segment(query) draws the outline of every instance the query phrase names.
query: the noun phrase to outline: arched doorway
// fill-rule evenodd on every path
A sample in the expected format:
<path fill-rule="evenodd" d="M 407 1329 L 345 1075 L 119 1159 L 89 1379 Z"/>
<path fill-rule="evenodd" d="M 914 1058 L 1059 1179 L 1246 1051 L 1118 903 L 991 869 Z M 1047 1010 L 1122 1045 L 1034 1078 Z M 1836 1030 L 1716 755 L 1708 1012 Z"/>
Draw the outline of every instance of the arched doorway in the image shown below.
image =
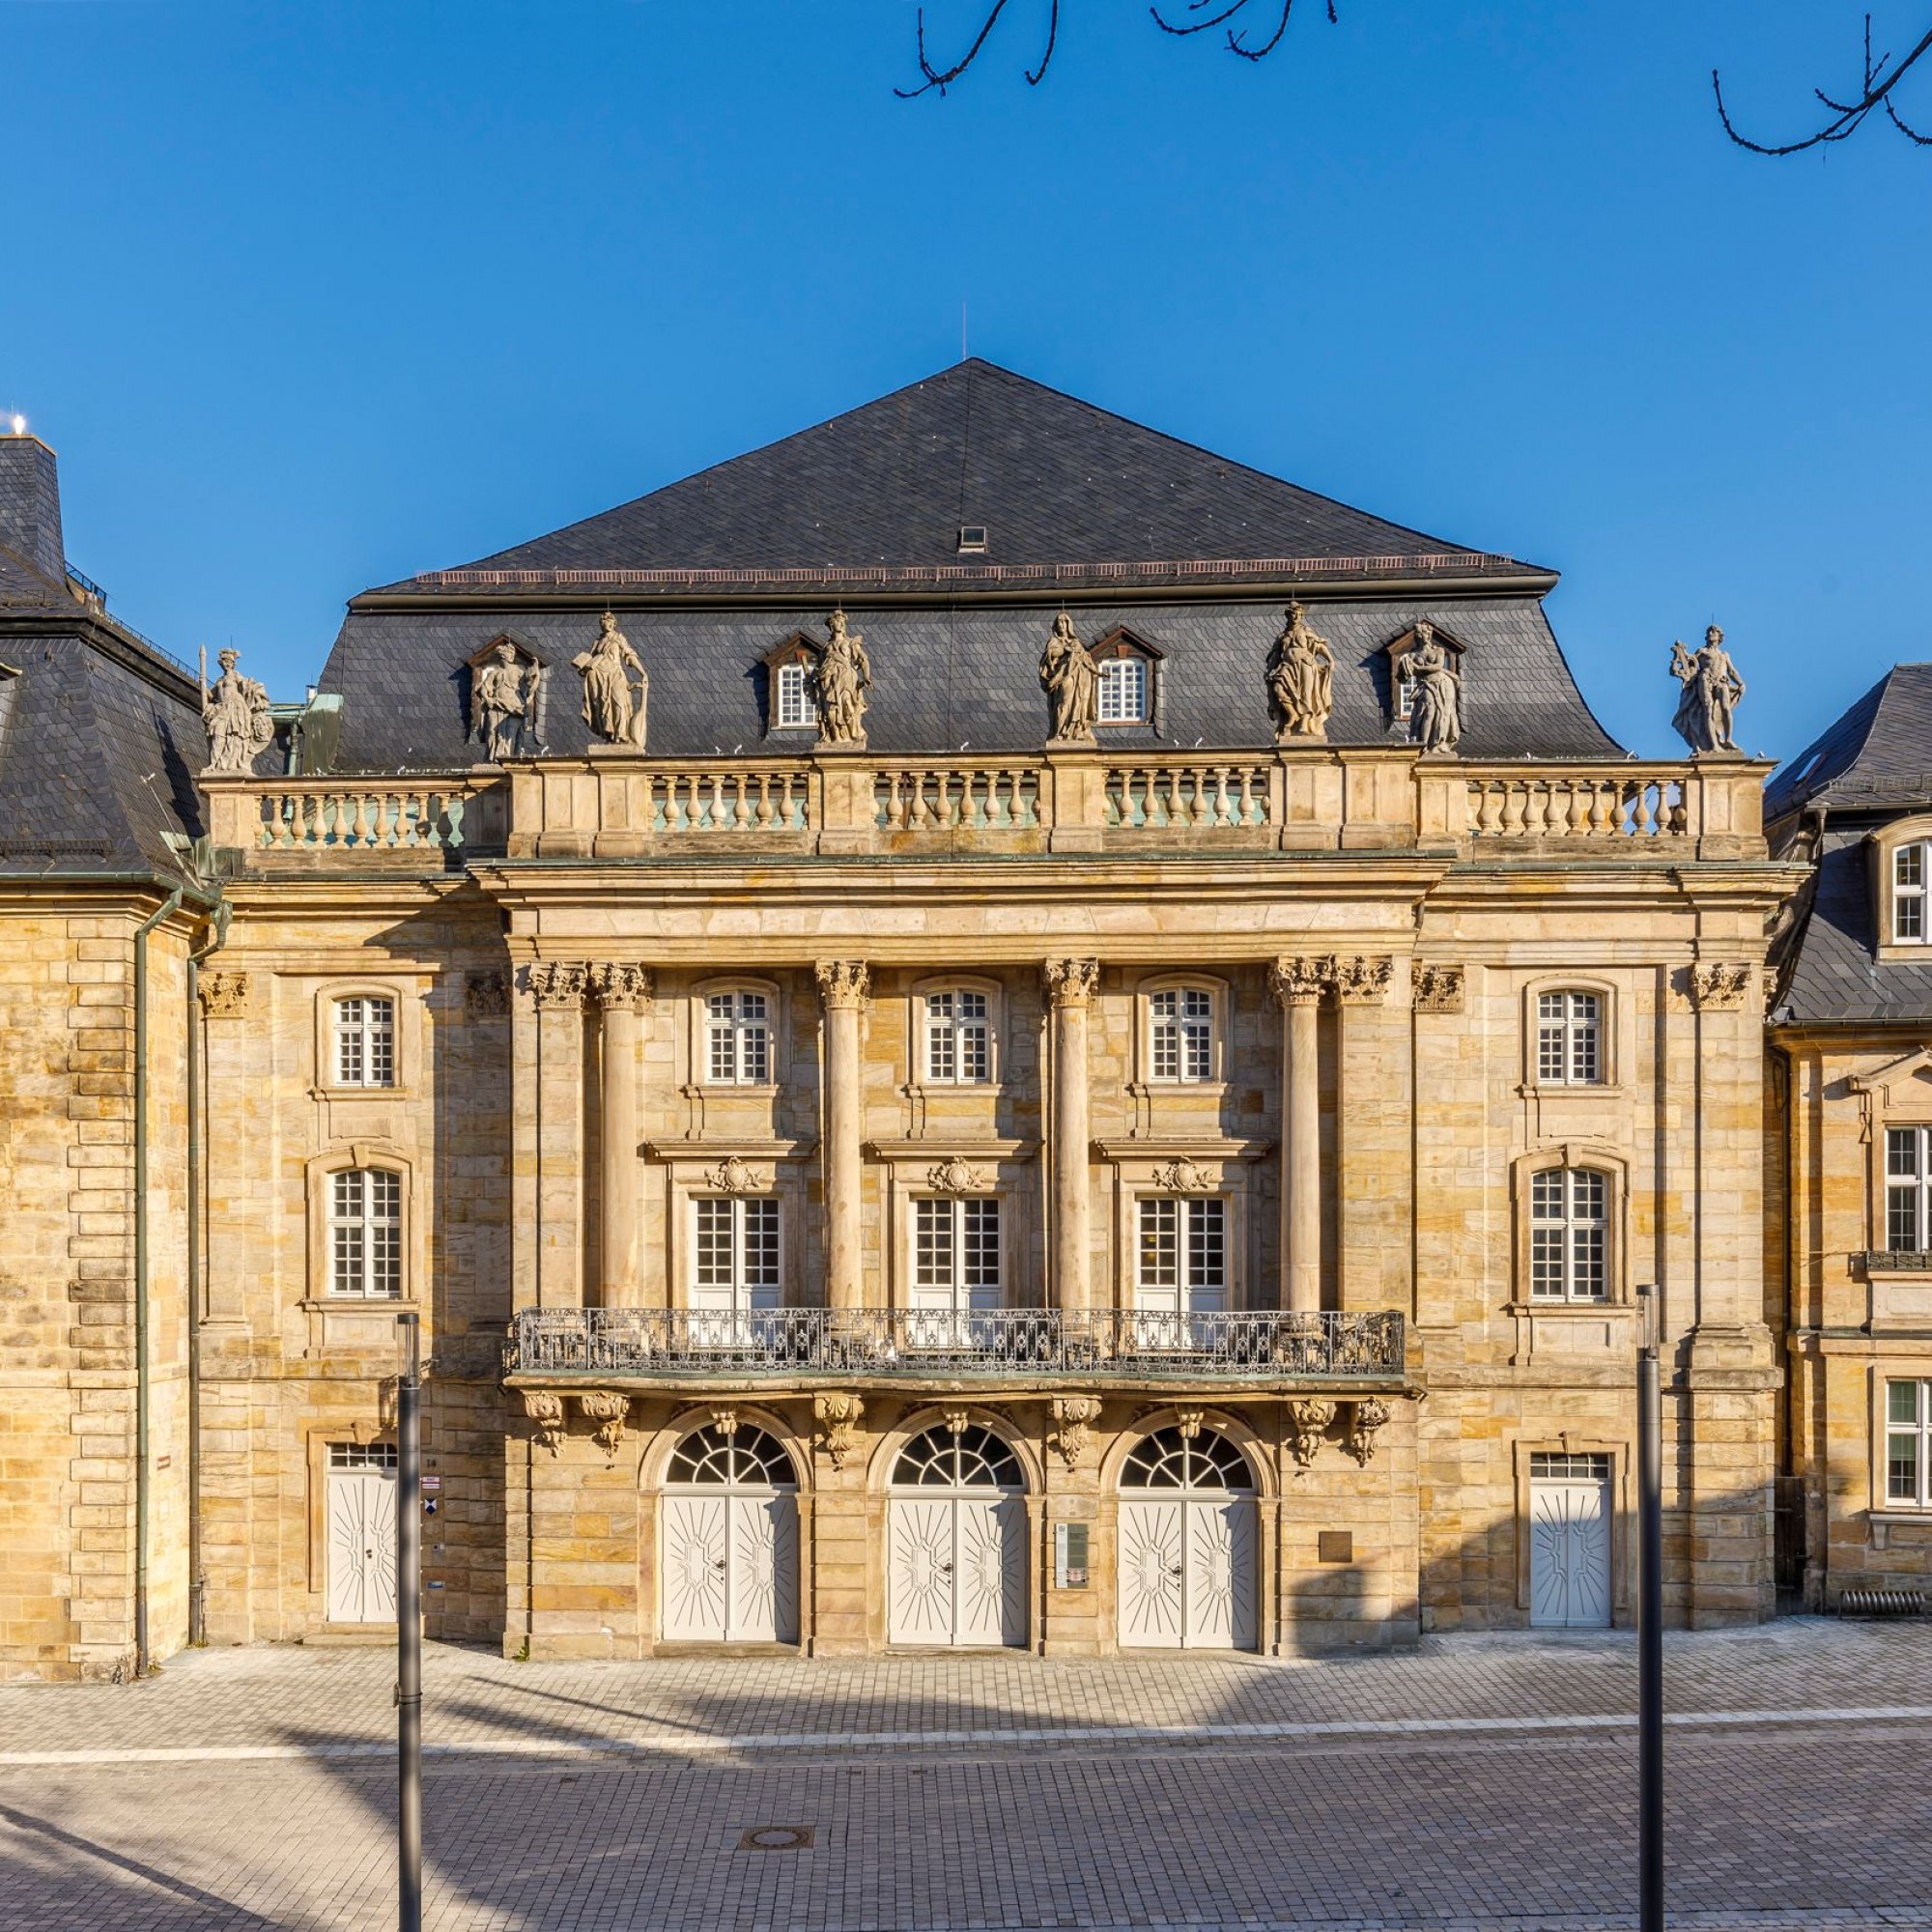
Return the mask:
<path fill-rule="evenodd" d="M 893 1466 L 888 1506 L 888 1636 L 891 1643 L 946 1647 L 1019 1645 L 1025 1643 L 1028 1561 L 1024 1472 L 1012 1449 L 987 1428 L 971 1425 L 931 1429 L 907 1444 Z"/>
<path fill-rule="evenodd" d="M 777 1440 L 764 1430 L 744 1424 L 728 1435 L 707 1424 L 681 1440 L 668 1466 L 660 1516 L 661 1580 L 660 1632 L 667 1641 L 795 1643 L 799 1636 L 799 1552 L 797 1485 L 792 1463 Z"/>
<path fill-rule="evenodd" d="M 1122 1473 L 1119 1511 L 1119 1642 L 1124 1647 L 1256 1649 L 1258 1625 L 1258 1508 L 1252 1474 L 1240 1450 L 1227 1436 L 1204 1428 L 1187 1436 L 1174 1426 L 1146 1436 L 1130 1453 Z"/>

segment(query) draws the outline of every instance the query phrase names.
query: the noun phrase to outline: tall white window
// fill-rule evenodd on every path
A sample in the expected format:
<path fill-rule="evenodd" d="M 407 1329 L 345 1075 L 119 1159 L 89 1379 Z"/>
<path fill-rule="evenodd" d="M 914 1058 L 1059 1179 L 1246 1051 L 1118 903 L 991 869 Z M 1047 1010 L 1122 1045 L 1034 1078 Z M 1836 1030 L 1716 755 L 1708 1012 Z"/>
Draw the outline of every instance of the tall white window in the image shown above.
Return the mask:
<path fill-rule="evenodd" d="M 805 726 L 816 724 L 816 713 L 811 698 L 809 666 L 802 660 L 796 659 L 778 666 L 776 673 L 775 725 L 779 727 Z"/>
<path fill-rule="evenodd" d="M 1392 694 L 1394 718 L 1399 722 L 1406 722 L 1412 717 L 1415 692 L 1414 680 L 1396 671 L 1392 676 Z"/>
<path fill-rule="evenodd" d="M 757 1310 L 778 1308 L 781 1301 L 781 1259 L 779 1201 L 772 1197 L 696 1197 L 696 1202 L 695 1264 L 690 1301 L 693 1310 L 735 1316 Z"/>
<path fill-rule="evenodd" d="M 385 1088 L 395 1085 L 395 1002 L 387 997 L 356 996 L 334 1001 L 334 1084 L 348 1087 Z"/>
<path fill-rule="evenodd" d="M 991 1076 L 988 995 L 980 992 L 962 989 L 930 993 L 924 997 L 925 1080 L 937 1084 L 971 1084 L 987 1082 Z"/>
<path fill-rule="evenodd" d="M 771 1082 L 771 1032 L 770 1000 L 761 992 L 740 990 L 710 994 L 706 1001 L 706 1079 L 709 1084 L 765 1086 Z"/>
<path fill-rule="evenodd" d="M 335 1295 L 362 1297 L 395 1297 L 401 1294 L 401 1178 L 396 1172 L 379 1169 L 347 1169 L 332 1174 L 329 1208 L 330 1291 Z"/>
<path fill-rule="evenodd" d="M 1001 1206 L 997 1196 L 936 1199 L 924 1198 L 915 1201 L 913 1306 L 955 1312 L 998 1309 L 1002 1301 Z"/>
<path fill-rule="evenodd" d="M 1932 937 L 1932 925 L 1928 925 L 1927 911 L 1928 874 L 1932 874 L 1932 841 L 1899 845 L 1893 852 L 1891 937 L 1894 943 L 1924 944 Z"/>
<path fill-rule="evenodd" d="M 1151 1048 L 1151 1078 L 1157 1082 L 1200 1082 L 1211 1079 L 1213 1071 L 1213 995 L 1197 987 L 1158 990 L 1150 996 Z"/>
<path fill-rule="evenodd" d="M 1532 1176 L 1531 1223 L 1531 1294 L 1537 1300 L 1585 1301 L 1605 1299 L 1607 1292 L 1607 1225 L 1608 1177 L 1596 1170 L 1556 1168 L 1539 1171 Z"/>
<path fill-rule="evenodd" d="M 1577 991 L 1553 991 L 1538 995 L 1537 1078 L 1540 1084 L 1595 1085 L 1603 1080 L 1602 1027 L 1602 1004 L 1597 994 Z"/>
<path fill-rule="evenodd" d="M 1886 1501 L 1932 1509 L 1932 1379 L 1893 1379 L 1887 1383 Z"/>
<path fill-rule="evenodd" d="M 1138 1204 L 1138 1302 L 1144 1310 L 1177 1313 L 1218 1313 L 1227 1308 L 1227 1211 L 1223 1197 L 1166 1196 L 1143 1197 Z"/>
<path fill-rule="evenodd" d="M 1147 720 L 1148 663 L 1138 655 L 1122 655 L 1104 659 L 1097 666 L 1096 717 L 1101 724 L 1143 723 Z"/>
<path fill-rule="evenodd" d="M 1886 1249 L 1895 1252 L 1924 1253 L 1932 1248 L 1932 1129 L 1920 1126 L 1886 1130 Z"/>

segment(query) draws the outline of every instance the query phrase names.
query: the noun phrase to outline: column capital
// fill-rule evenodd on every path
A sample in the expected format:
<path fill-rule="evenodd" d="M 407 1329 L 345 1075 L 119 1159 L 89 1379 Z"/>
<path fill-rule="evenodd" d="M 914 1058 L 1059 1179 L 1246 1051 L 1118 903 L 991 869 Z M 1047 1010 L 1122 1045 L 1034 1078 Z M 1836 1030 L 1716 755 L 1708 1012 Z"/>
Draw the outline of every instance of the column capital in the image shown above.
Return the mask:
<path fill-rule="evenodd" d="M 1284 1008 L 1319 1005 L 1335 980 L 1336 963 L 1332 955 L 1285 955 L 1274 960 L 1269 973 L 1270 987 L 1278 1003 Z"/>
<path fill-rule="evenodd" d="M 829 1009 L 857 1009 L 865 1004 L 869 992 L 869 971 L 867 963 L 862 960 L 835 959 L 815 961 L 814 972 L 823 1004 Z"/>
<path fill-rule="evenodd" d="M 1699 1010 L 1743 1009 L 1746 1005 L 1754 970 L 1749 962 L 1717 961 L 1698 961 L 1691 966 L 1688 982 L 1690 1005 Z"/>
<path fill-rule="evenodd" d="M 588 992 L 605 1009 L 628 1009 L 634 1011 L 648 1011 L 653 1004 L 654 984 L 651 971 L 648 967 L 627 962 L 598 962 L 587 969 Z"/>
<path fill-rule="evenodd" d="M 1046 960 L 1041 968 L 1051 1005 L 1058 1008 L 1087 1005 L 1096 989 L 1099 968 L 1098 959 L 1074 957 Z"/>
<path fill-rule="evenodd" d="M 1391 955 L 1357 955 L 1340 956 L 1332 962 L 1337 1000 L 1344 1006 L 1385 1005 L 1393 975 L 1393 960 Z"/>
<path fill-rule="evenodd" d="M 530 995 L 539 1010 L 580 1009 L 583 1005 L 590 985 L 590 967 L 581 962 L 538 961 L 526 966 L 522 976 L 523 989 Z"/>
<path fill-rule="evenodd" d="M 1416 1010 L 1427 1012 L 1461 1013 L 1464 1006 L 1465 969 L 1461 963 L 1417 960 L 1411 962 L 1412 1005 Z"/>

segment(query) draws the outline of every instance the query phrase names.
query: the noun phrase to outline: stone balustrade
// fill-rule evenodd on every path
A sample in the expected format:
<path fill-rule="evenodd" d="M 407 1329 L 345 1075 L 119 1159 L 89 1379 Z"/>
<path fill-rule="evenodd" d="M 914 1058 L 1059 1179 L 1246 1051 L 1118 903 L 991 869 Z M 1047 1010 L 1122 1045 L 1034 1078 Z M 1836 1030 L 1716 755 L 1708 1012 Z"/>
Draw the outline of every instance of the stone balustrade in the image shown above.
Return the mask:
<path fill-rule="evenodd" d="M 661 758 L 624 751 L 534 759 L 445 777 L 204 778 L 213 841 L 246 868 L 327 863 L 449 867 L 478 856 L 619 858 L 673 852 L 878 856 L 1098 851 L 1153 856 L 1254 850 L 1429 851 L 1452 860 L 1567 850 L 1599 861 L 1761 856 L 1763 764 L 1741 759 L 1474 763 L 1389 745 L 1169 754 L 1051 748 L 1035 756 L 894 757 L 841 750 L 781 757 Z"/>

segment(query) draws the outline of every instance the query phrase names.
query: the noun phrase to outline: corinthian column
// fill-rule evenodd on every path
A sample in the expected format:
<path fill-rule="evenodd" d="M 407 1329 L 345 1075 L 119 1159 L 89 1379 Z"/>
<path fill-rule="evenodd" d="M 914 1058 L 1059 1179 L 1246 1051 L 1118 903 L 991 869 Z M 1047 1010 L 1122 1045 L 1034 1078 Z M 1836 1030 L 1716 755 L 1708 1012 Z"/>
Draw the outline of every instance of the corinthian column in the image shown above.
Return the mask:
<path fill-rule="evenodd" d="M 1271 985 L 1284 1012 L 1283 1119 L 1284 1122 L 1281 1197 L 1281 1296 L 1284 1309 L 1315 1312 L 1321 1308 L 1321 1193 L 1318 1011 L 1320 1004 L 1334 976 L 1334 961 L 1326 957 L 1283 957 L 1271 969 Z"/>
<path fill-rule="evenodd" d="M 868 987 L 868 968 L 862 960 L 818 961 L 814 970 L 822 1000 L 825 1043 L 826 1122 L 822 1168 L 826 1213 L 828 1304 L 835 1308 L 856 1308 L 864 1304 L 861 1242 L 862 1106 L 860 1031 L 862 1013 Z"/>
<path fill-rule="evenodd" d="M 641 1298 L 639 1275 L 639 1208 L 637 1160 L 639 1014 L 650 1006 L 652 991 L 649 970 L 638 965 L 608 963 L 591 968 L 590 986 L 602 1011 L 600 1157 L 600 1302 L 607 1307 L 639 1305 Z"/>
<path fill-rule="evenodd" d="M 1090 1115 L 1088 1055 L 1089 1007 L 1097 982 L 1098 962 L 1093 959 L 1070 958 L 1046 961 L 1043 971 L 1052 1009 L 1054 1271 L 1057 1306 L 1065 1313 L 1085 1310 L 1089 1305 L 1090 1212 Z"/>

